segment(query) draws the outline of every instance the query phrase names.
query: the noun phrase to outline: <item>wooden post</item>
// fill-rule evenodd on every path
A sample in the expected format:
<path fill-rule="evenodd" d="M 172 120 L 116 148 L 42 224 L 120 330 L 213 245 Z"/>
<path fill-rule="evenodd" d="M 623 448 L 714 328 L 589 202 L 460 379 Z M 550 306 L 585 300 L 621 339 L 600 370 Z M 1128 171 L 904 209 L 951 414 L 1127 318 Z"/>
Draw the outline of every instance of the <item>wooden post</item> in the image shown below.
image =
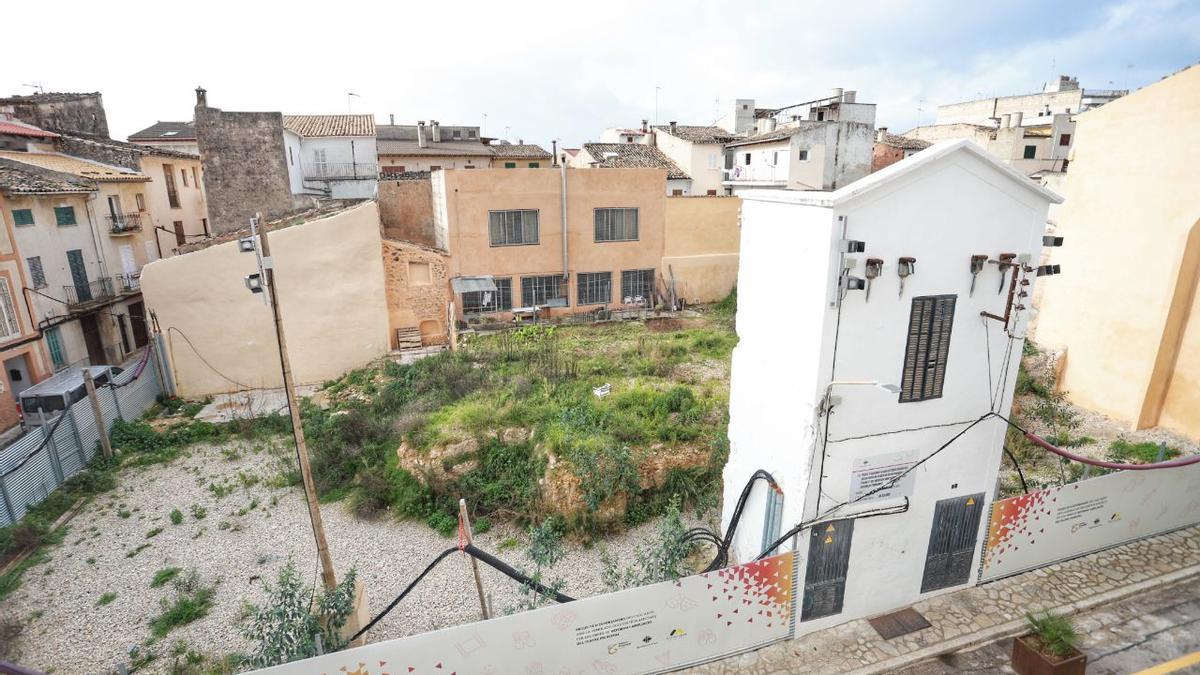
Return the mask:
<path fill-rule="evenodd" d="M 95 421 L 104 458 L 111 458 L 113 454 L 107 426 L 104 419 L 95 387 L 94 380 L 89 367 L 85 366 L 82 372 L 85 387 Z"/>
<path fill-rule="evenodd" d="M 330 591 L 336 587 L 337 582 L 321 516 L 307 449 L 287 351 L 283 325 L 274 278 L 274 264 L 270 252 L 267 228 L 259 213 L 259 234 L 266 287 L 273 316 L 284 385 L 310 517 L 315 537 L 322 570 L 322 579 L 325 590 Z"/>
<path fill-rule="evenodd" d="M 481 609 L 481 615 L 484 620 L 490 619 L 490 617 L 477 560 L 472 555 L 470 558 L 476 587 Z M 459 499 L 459 514 L 462 522 L 467 544 L 473 543 L 473 534 L 466 506 L 465 499 Z"/>

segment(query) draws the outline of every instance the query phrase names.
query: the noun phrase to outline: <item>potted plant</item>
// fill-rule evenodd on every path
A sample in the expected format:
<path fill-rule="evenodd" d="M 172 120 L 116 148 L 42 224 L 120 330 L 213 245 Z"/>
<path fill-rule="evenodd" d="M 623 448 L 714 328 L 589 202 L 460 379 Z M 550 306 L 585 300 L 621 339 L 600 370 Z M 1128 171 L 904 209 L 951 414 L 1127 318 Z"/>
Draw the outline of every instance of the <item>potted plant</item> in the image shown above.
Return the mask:
<path fill-rule="evenodd" d="M 1078 650 L 1079 637 L 1070 619 L 1045 612 L 1041 615 L 1025 614 L 1031 633 L 1017 638 L 1013 642 L 1012 667 L 1020 675 L 1084 675 L 1087 659 L 1086 655 Z"/>

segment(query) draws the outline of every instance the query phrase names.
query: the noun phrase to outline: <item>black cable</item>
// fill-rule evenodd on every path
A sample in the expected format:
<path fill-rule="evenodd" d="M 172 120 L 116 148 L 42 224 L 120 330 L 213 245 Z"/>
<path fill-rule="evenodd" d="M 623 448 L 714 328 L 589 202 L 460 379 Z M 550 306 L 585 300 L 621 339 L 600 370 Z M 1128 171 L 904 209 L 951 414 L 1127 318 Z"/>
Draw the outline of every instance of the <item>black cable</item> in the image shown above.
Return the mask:
<path fill-rule="evenodd" d="M 781 545 L 802 531 L 816 525 L 838 519 L 830 519 L 826 518 L 827 513 L 812 520 L 799 523 L 790 530 L 782 535 L 763 550 L 755 559 L 755 562 L 767 557 Z M 906 512 L 909 508 L 909 500 L 905 496 L 905 503 L 901 505 L 882 508 L 850 515 L 843 518 L 857 520 L 872 517 L 897 514 Z"/>
<path fill-rule="evenodd" d="M 457 548 L 452 547 L 445 550 L 441 553 L 399 594 L 378 614 L 365 626 L 353 635 L 347 642 L 352 643 L 365 632 L 366 632 L 385 616 L 402 600 L 406 597 L 419 582 L 443 560 L 451 554 L 457 551 Z"/>
<path fill-rule="evenodd" d="M 1021 486 L 1023 492 L 1027 494 L 1029 491 L 1026 481 L 1021 468 L 1014 454 L 1006 445 L 1002 446 L 1004 451 L 1015 468 L 1018 475 Z"/>
<path fill-rule="evenodd" d="M 45 432 L 45 437 L 39 445 L 28 453 L 23 460 L 0 476 L 0 480 L 4 478 L 20 469 L 49 443 L 58 427 L 60 426 L 69 413 L 65 410 L 52 426 L 48 432 Z M 46 429 L 43 425 L 42 430 Z"/>
<path fill-rule="evenodd" d="M 829 443 L 836 443 L 877 437 L 902 433 L 969 424 L 975 420 L 964 420 L 956 422 L 933 424 L 916 427 L 892 430 L 856 436 L 846 437 L 835 439 L 830 439 Z"/>
<path fill-rule="evenodd" d="M 198 350 L 183 331 L 173 326 L 169 326 L 166 330 L 176 332 L 181 336 L 196 355 L 204 364 L 215 373 L 227 381 L 243 389 L 255 389 L 255 387 L 239 382 L 225 375 L 211 364 Z"/>

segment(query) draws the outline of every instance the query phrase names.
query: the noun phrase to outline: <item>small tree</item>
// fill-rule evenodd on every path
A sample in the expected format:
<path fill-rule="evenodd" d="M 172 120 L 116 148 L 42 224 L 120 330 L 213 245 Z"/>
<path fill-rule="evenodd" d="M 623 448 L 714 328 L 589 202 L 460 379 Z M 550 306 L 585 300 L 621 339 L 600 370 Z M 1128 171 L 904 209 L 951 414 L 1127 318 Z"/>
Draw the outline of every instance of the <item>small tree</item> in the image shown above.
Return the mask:
<path fill-rule="evenodd" d="M 559 591 L 566 584 L 561 578 L 543 580 L 543 571 L 560 560 L 564 554 L 562 539 L 563 535 L 561 524 L 555 517 L 551 516 L 543 520 L 539 525 L 531 526 L 528 531 L 530 543 L 525 555 L 534 563 L 534 571 L 527 574 L 533 582 L 540 584 L 554 591 Z M 543 593 L 528 582 L 521 586 L 521 595 L 516 604 L 506 608 L 506 615 L 531 610 L 547 604 L 554 600 L 553 595 Z"/>
<path fill-rule="evenodd" d="M 605 551 L 601 554 L 602 570 L 602 581 L 609 592 L 680 578 L 690 573 L 685 564 L 685 559 L 692 553 L 693 545 L 682 541 L 686 529 L 682 521 L 679 496 L 672 497 L 657 528 L 657 536 L 645 546 L 638 544 L 635 548 L 635 558 L 633 566 L 623 570 L 619 568 L 616 560 Z"/>
<path fill-rule="evenodd" d="M 348 642 L 341 632 L 352 612 L 355 592 L 356 571 L 352 568 L 334 589 L 317 596 L 313 588 L 304 584 L 295 570 L 294 561 L 290 559 L 280 571 L 276 585 L 265 585 L 268 598 L 264 605 L 252 607 L 248 623 L 242 630 L 243 634 L 258 644 L 244 665 L 257 668 L 272 666 L 318 655 L 316 639 L 319 634 L 324 653 L 344 649 Z"/>

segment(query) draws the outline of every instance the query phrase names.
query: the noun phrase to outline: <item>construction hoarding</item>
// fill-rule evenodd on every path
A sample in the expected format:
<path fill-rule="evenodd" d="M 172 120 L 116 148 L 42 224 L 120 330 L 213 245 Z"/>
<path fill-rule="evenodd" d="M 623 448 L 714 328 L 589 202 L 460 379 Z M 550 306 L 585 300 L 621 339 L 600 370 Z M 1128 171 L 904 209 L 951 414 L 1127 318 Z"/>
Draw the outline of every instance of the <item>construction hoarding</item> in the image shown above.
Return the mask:
<path fill-rule="evenodd" d="M 267 669 L 264 673 L 357 673 L 367 675 L 390 673 L 537 673 L 647 673 L 673 670 L 756 648 L 791 636 L 793 605 L 793 556 L 790 552 L 759 561 L 686 578 L 588 598 L 531 611 L 366 646 Z"/>
<path fill-rule="evenodd" d="M 1182 467 L 1151 470 L 1117 472 L 1062 486 L 1053 487 L 993 502 L 981 580 L 996 579 L 1127 542 L 1180 528 L 1200 522 L 1200 464 Z"/>

